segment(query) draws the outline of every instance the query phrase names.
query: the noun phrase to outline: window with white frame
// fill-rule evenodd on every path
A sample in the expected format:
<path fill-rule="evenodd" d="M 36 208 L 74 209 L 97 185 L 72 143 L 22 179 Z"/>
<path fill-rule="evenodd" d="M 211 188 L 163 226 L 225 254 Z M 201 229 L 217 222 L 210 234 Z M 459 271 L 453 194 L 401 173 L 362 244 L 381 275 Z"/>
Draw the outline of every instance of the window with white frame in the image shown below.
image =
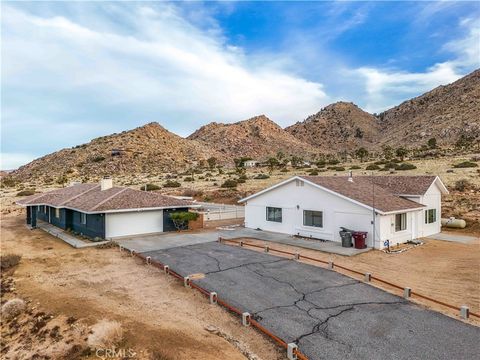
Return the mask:
<path fill-rule="evenodd" d="M 60 218 L 60 209 L 59 208 L 55 208 L 55 216 L 56 218 Z"/>
<path fill-rule="evenodd" d="M 282 223 L 282 210 L 281 208 L 271 207 L 267 207 L 266 210 L 266 220 L 269 221 Z"/>
<path fill-rule="evenodd" d="M 323 226 L 323 212 L 321 211 L 305 210 L 303 212 L 303 225 L 306 226 L 317 227 L 322 228 Z"/>
<path fill-rule="evenodd" d="M 80 213 L 80 220 L 81 224 L 84 224 L 85 226 L 86 222 L 86 214 L 84 213 Z"/>
<path fill-rule="evenodd" d="M 425 224 L 429 224 L 434 223 L 437 221 L 436 216 L 436 209 L 427 209 L 429 210 L 425 210 Z"/>
<path fill-rule="evenodd" d="M 407 214 L 405 213 L 395 214 L 395 230 L 396 232 L 406 230 L 407 226 Z"/>

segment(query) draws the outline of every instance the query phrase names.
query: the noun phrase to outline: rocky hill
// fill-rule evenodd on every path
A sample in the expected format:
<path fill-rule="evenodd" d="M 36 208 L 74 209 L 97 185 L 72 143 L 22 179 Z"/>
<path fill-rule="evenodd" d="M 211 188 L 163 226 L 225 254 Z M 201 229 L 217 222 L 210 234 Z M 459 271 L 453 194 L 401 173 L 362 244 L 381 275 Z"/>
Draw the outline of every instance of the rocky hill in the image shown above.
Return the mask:
<path fill-rule="evenodd" d="M 189 136 L 188 139 L 200 141 L 231 159 L 242 157 L 250 157 L 261 160 L 275 155 L 280 151 L 287 155 L 299 155 L 307 157 L 317 151 L 313 146 L 298 139 L 293 136 L 263 114 L 250 119 L 230 124 L 216 123 L 214 122 L 202 127 Z"/>
<path fill-rule="evenodd" d="M 407 146 L 419 146 L 419 144 L 425 144 L 428 139 L 435 137 L 439 145 L 451 145 L 456 143 L 462 136 L 469 141 L 480 141 L 480 70 L 477 70 L 449 85 L 438 87 L 431 91 L 403 103 L 378 115 L 382 132 L 382 142 L 394 146 L 402 145 Z"/>
<path fill-rule="evenodd" d="M 308 143 L 324 151 L 329 152 L 333 150 L 337 152 L 343 149 L 349 151 L 362 147 L 373 148 L 378 142 L 380 130 L 378 119 L 372 115 L 364 111 L 354 104 L 347 102 L 337 102 L 326 107 L 317 113 L 306 118 L 303 122 L 299 122 L 286 128 L 285 130 L 300 140 Z"/>
<path fill-rule="evenodd" d="M 77 174 L 91 176 L 136 173 L 157 173 L 170 170 L 186 168 L 211 156 L 216 156 L 219 160 L 223 159 L 221 155 L 199 142 L 185 139 L 170 132 L 157 123 L 153 122 L 131 130 L 94 139 L 88 143 L 71 148 L 61 150 L 37 159 L 15 171 L 11 176 L 20 180 L 56 176 L 64 174 L 73 175 Z"/>

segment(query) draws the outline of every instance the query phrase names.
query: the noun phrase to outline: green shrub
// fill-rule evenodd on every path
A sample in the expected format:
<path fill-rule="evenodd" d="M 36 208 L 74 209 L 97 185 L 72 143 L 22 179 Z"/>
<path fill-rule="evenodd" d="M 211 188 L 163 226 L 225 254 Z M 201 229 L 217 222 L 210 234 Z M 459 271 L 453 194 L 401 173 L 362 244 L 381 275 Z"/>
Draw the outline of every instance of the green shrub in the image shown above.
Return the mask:
<path fill-rule="evenodd" d="M 386 170 L 391 169 L 396 169 L 398 165 L 396 165 L 398 164 L 392 161 L 388 162 L 387 161 L 384 165 L 384 167 Z"/>
<path fill-rule="evenodd" d="M 152 191 L 159 190 L 161 187 L 157 185 L 149 183 L 145 185 L 142 185 L 140 188 L 140 190 L 147 191 Z"/>
<path fill-rule="evenodd" d="M 253 178 L 256 179 L 266 179 L 270 178 L 270 176 L 266 174 L 258 174 L 258 175 Z"/>
<path fill-rule="evenodd" d="M 340 163 L 340 161 L 336 159 L 332 159 L 328 161 L 328 164 L 332 165 L 336 165 Z"/>
<path fill-rule="evenodd" d="M 341 166 L 337 166 L 339 167 L 335 167 L 335 171 L 345 171 L 345 168 Z"/>
<path fill-rule="evenodd" d="M 35 193 L 35 189 L 25 189 L 27 190 L 23 190 L 17 193 L 17 196 L 27 196 L 34 195 Z"/>
<path fill-rule="evenodd" d="M 167 180 L 163 185 L 163 187 L 168 188 L 172 188 L 179 187 L 182 185 L 178 182 L 173 180 Z"/>
<path fill-rule="evenodd" d="M 364 169 L 369 170 L 378 170 L 381 168 L 377 165 L 375 164 L 371 164 L 369 165 Z"/>
<path fill-rule="evenodd" d="M 194 178 L 192 177 L 185 177 L 183 180 L 186 182 L 193 182 L 194 180 Z"/>
<path fill-rule="evenodd" d="M 106 157 L 101 156 L 97 156 L 91 159 L 93 160 L 90 161 L 95 162 L 100 162 L 106 159 L 104 158 Z"/>
<path fill-rule="evenodd" d="M 478 164 L 472 161 L 466 161 L 453 165 L 454 168 L 469 168 L 478 167 Z"/>
<path fill-rule="evenodd" d="M 317 170 L 311 170 L 309 173 L 309 175 L 315 176 L 319 174 Z"/>
<path fill-rule="evenodd" d="M 357 165 L 354 165 L 350 167 L 350 170 L 356 170 L 361 169 L 361 167 Z"/>
<path fill-rule="evenodd" d="M 395 170 L 399 170 L 401 171 L 406 170 L 410 170 L 418 168 L 414 165 L 410 163 L 401 163 L 396 166 Z"/>
<path fill-rule="evenodd" d="M 461 179 L 457 181 L 456 180 L 454 187 L 455 190 L 458 191 L 462 192 L 464 191 L 472 188 L 472 184 L 466 179 Z"/>
<path fill-rule="evenodd" d="M 174 224 L 177 229 L 177 230 L 181 230 L 189 228 L 188 227 L 188 222 L 196 220 L 198 218 L 199 214 L 197 213 L 185 211 L 181 211 L 177 212 L 174 212 L 170 213 L 170 217 Z"/>
<path fill-rule="evenodd" d="M 232 179 L 228 179 L 220 186 L 223 188 L 235 188 L 237 185 L 237 181 Z"/>
<path fill-rule="evenodd" d="M 287 168 L 282 168 L 280 171 L 280 172 L 285 173 L 289 171 Z"/>

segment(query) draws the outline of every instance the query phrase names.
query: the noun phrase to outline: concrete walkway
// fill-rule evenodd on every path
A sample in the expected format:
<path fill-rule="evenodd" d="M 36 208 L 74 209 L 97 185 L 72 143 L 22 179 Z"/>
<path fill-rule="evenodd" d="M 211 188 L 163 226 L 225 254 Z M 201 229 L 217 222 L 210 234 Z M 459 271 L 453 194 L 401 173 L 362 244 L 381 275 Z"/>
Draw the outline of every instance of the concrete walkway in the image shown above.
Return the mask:
<path fill-rule="evenodd" d="M 447 241 L 465 243 L 469 243 L 475 240 L 479 240 L 479 237 L 469 236 L 442 232 L 437 234 L 426 237 L 426 238 L 431 239 Z"/>
<path fill-rule="evenodd" d="M 68 244 L 76 248 L 94 247 L 110 242 L 108 241 L 103 241 L 95 242 L 85 241 L 70 234 L 64 230 L 46 222 L 41 221 L 37 220 L 37 228 L 41 229 L 46 232 L 62 240 Z"/>
<path fill-rule="evenodd" d="M 243 312 L 248 312 L 265 327 L 288 343 L 293 342 L 311 359 L 348 360 L 381 360 L 388 359 L 407 360 L 416 359 L 431 360 L 471 359 L 480 358 L 480 329 L 417 305 L 362 282 L 323 268 L 238 247 L 221 244 L 217 242 L 154 251 L 144 254 L 168 266 L 183 277 L 192 274 L 204 274 L 204 278 L 192 281 L 208 291 L 215 291 L 221 299 Z"/>
<path fill-rule="evenodd" d="M 316 250 L 324 252 L 337 254 L 345 256 L 351 256 L 372 250 L 371 248 L 361 249 L 356 249 L 352 247 L 348 248 L 343 248 L 339 242 L 317 240 L 313 239 L 312 240 L 298 237 L 291 236 L 284 234 L 238 227 L 233 230 L 226 230 L 220 231 L 222 237 L 227 239 L 242 238 L 251 238 L 261 240 L 269 241 L 282 244 L 296 246 L 308 249 Z"/>

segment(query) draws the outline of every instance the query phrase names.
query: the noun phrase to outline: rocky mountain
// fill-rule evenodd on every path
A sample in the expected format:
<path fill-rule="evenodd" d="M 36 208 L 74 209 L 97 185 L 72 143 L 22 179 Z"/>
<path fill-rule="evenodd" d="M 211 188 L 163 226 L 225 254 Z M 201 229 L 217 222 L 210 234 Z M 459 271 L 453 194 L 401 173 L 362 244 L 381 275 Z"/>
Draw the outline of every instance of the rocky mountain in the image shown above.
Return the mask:
<path fill-rule="evenodd" d="M 261 160 L 275 155 L 280 151 L 287 155 L 299 155 L 306 157 L 316 152 L 316 149 L 311 145 L 296 138 L 264 115 L 260 115 L 250 119 L 230 124 L 216 123 L 214 122 L 202 127 L 189 136 L 188 139 L 199 141 L 210 147 L 231 159 L 242 157 L 250 157 Z"/>
<path fill-rule="evenodd" d="M 449 85 L 440 86 L 431 91 L 403 103 L 378 115 L 379 120 L 382 131 L 382 142 L 394 146 L 402 145 L 407 146 L 419 146 L 419 144 L 425 144 L 428 139 L 435 137 L 439 145 L 452 145 L 462 137 L 468 141 L 480 141 L 480 69 L 479 69 Z"/>
<path fill-rule="evenodd" d="M 379 123 L 377 118 L 361 109 L 355 104 L 347 102 L 337 102 L 326 107 L 317 113 L 306 118 L 303 122 L 299 122 L 286 128 L 285 130 L 300 140 L 310 144 L 326 152 L 346 150 L 351 151 L 360 147 L 365 147 L 369 148 L 373 147 L 378 143 L 380 131 Z"/>
<path fill-rule="evenodd" d="M 186 168 L 211 156 L 216 156 L 219 160 L 223 159 L 221 154 L 199 142 L 183 138 L 170 132 L 157 123 L 153 122 L 131 130 L 94 139 L 88 143 L 71 148 L 61 150 L 37 159 L 15 171 L 12 176 L 18 180 L 43 177 L 58 176 L 63 174 L 100 175 L 106 175 L 136 173 L 156 173 L 169 170 Z"/>

